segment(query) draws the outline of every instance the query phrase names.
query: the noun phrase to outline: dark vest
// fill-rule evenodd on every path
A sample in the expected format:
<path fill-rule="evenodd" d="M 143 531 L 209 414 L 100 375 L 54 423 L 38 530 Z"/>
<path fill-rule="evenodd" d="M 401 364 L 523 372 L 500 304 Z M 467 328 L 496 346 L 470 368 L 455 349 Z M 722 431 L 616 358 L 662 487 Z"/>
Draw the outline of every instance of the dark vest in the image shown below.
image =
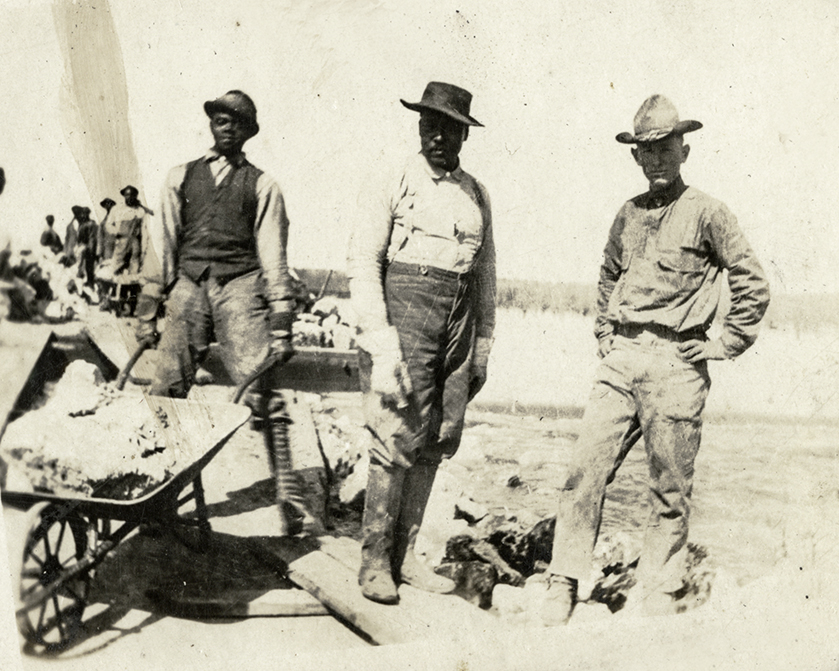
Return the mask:
<path fill-rule="evenodd" d="M 179 268 L 195 282 L 208 275 L 221 278 L 231 278 L 260 268 L 254 232 L 257 207 L 256 183 L 262 171 L 247 163 L 238 168 L 233 165 L 221 184 L 217 186 L 208 164 L 204 158 L 188 163 L 182 188 L 182 229 L 179 242 Z"/>

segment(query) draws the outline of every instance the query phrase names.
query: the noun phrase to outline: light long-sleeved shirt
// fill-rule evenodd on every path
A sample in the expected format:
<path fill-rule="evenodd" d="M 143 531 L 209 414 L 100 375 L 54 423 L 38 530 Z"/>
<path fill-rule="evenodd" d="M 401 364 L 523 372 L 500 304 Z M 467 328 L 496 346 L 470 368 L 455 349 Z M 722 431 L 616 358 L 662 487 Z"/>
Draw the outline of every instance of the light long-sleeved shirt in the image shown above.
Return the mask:
<path fill-rule="evenodd" d="M 254 227 L 258 256 L 267 287 L 268 296 L 273 312 L 292 312 L 294 305 L 291 296 L 291 284 L 287 260 L 287 247 L 289 223 L 281 190 L 276 181 L 263 171 L 256 181 L 257 206 Z M 144 266 L 144 272 L 147 284 L 156 284 L 161 292 L 171 286 L 177 277 L 178 263 L 178 243 L 184 223 L 182 219 L 183 187 L 188 163 L 172 168 L 168 175 L 161 196 L 161 218 L 151 218 L 148 226 L 151 247 L 157 262 L 149 262 L 148 257 Z M 208 163 L 216 185 L 221 184 L 235 164 L 239 167 L 247 162 L 245 155 L 241 154 L 231 160 L 211 149 L 200 159 Z"/>
<path fill-rule="evenodd" d="M 710 325 L 718 308 L 725 269 L 731 293 L 731 306 L 724 320 L 721 339 L 727 356 L 733 358 L 747 349 L 756 340 L 759 324 L 769 304 L 769 285 L 761 266 L 738 225 L 735 217 L 723 203 L 684 183 L 680 178 L 664 189 L 640 195 L 624 204 L 611 227 L 600 273 L 595 334 L 600 338 L 611 335 L 619 324 L 658 325 L 678 332 L 705 331 Z"/>
<path fill-rule="evenodd" d="M 475 290 L 476 336 L 491 338 L 495 324 L 496 264 L 489 197 L 483 185 L 459 167 L 451 172 L 436 168 L 418 153 L 384 182 L 376 192 L 361 203 L 361 218 L 351 237 L 348 264 L 352 300 L 362 334 L 388 326 L 383 284 L 384 270 L 393 261 L 429 266 L 460 273 L 472 273 Z"/>

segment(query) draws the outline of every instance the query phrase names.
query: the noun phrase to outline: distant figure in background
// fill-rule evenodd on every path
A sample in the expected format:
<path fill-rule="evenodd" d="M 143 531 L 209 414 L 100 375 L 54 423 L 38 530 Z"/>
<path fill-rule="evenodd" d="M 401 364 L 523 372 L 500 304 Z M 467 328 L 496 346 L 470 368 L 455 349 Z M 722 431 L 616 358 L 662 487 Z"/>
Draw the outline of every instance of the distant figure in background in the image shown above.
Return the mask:
<path fill-rule="evenodd" d="M 63 255 L 61 261 L 62 264 L 68 267 L 74 266 L 77 262 L 76 249 L 78 241 L 78 221 L 83 216 L 84 208 L 78 205 L 74 205 L 71 209 L 73 214 L 73 218 L 67 226 L 65 230 Z"/>
<path fill-rule="evenodd" d="M 364 597 L 385 604 L 397 604 L 399 582 L 432 592 L 445 593 L 455 589 L 454 581 L 436 574 L 416 557 L 413 550 L 440 462 L 454 455 L 460 444 L 467 404 L 484 385 L 495 323 L 496 269 L 490 205 L 487 190 L 460 166 L 459 154 L 470 127 L 483 125 L 470 116 L 471 93 L 450 83 L 430 82 L 419 103 L 401 103 L 419 114 L 420 153 L 410 157 L 366 202 L 350 243 L 349 272 L 352 303 L 359 320 L 360 371 L 366 424 L 376 439 L 370 458 L 362 532 L 362 559 L 359 582 Z"/>
<path fill-rule="evenodd" d="M 99 244 L 98 242 L 99 257 L 101 261 L 108 261 L 113 257 L 114 253 L 116 238 L 118 231 L 118 222 L 115 223 L 110 214 L 116 202 L 109 198 L 105 198 L 100 202 L 100 206 L 107 212 L 100 225 L 99 232 Z"/>
<path fill-rule="evenodd" d="M 116 205 L 109 213 L 109 217 L 116 228 L 115 245 L 113 256 L 113 271 L 115 275 L 124 271 L 134 275 L 139 274 L 141 259 L 141 239 L 144 218 L 150 212 L 138 201 L 138 189 L 131 185 L 127 185 L 119 192 L 124 198 L 124 203 Z"/>
<path fill-rule="evenodd" d="M 63 246 L 60 235 L 54 230 L 54 216 L 50 214 L 46 216 L 46 226 L 40 237 L 40 244 L 45 247 L 49 248 L 53 254 L 57 255 L 61 253 L 63 249 Z"/>
<path fill-rule="evenodd" d="M 560 494 L 547 593 L 541 616 L 545 625 L 566 624 L 575 605 L 579 581 L 590 577 L 606 487 L 634 442 L 626 439 L 640 427 L 644 438 L 650 478 L 650 513 L 633 587 L 626 607 L 652 613 L 675 612 L 674 597 L 682 588 L 686 565 L 688 528 L 695 460 L 700 444 L 703 410 L 710 385 L 707 360 L 733 359 L 752 345 L 769 302 L 769 288 L 765 274 L 732 214 L 723 203 L 684 183 L 679 171 L 690 153 L 683 135 L 703 127 L 698 121 L 680 120 L 675 106 L 665 97 L 656 94 L 645 101 L 634 117 L 634 133 L 620 133 L 616 140 L 634 146 L 631 153 L 649 183 L 649 190 L 624 204 L 611 227 L 600 272 L 595 333 L 601 360 Z M 726 270 L 732 300 L 718 340 L 706 336 L 718 308 Z"/>
<path fill-rule="evenodd" d="M 92 287 L 95 283 L 95 270 L 99 232 L 97 223 L 90 218 L 90 208 L 85 207 L 81 212 L 77 237 L 79 262 L 78 277 L 83 278 L 86 285 Z"/>

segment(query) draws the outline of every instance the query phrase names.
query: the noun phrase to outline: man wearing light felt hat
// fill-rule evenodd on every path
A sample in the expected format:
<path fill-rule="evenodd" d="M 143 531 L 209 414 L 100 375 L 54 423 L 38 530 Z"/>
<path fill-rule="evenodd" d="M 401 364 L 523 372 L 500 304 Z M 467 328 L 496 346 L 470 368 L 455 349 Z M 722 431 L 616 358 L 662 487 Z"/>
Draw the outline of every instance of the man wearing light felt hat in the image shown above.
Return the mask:
<path fill-rule="evenodd" d="M 365 598 L 390 605 L 398 601 L 397 584 L 404 583 L 432 592 L 451 592 L 456 585 L 419 562 L 413 551 L 438 466 L 459 448 L 466 406 L 485 382 L 495 320 L 495 258 L 489 197 L 484 187 L 460 166 L 459 154 L 471 126 L 482 126 L 470 113 L 471 93 L 459 87 L 441 82 L 430 82 L 419 103 L 401 102 L 406 108 L 419 112 L 420 150 L 361 202 L 363 207 L 351 239 L 349 257 L 350 292 L 359 323 L 360 370 L 366 424 L 375 438 L 371 454 L 362 532 L 362 564 L 358 580 Z"/>
<path fill-rule="evenodd" d="M 753 344 L 769 301 L 768 281 L 734 216 L 723 203 L 684 183 L 680 171 L 690 152 L 683 135 L 703 127 L 698 121 L 681 120 L 672 102 L 656 94 L 645 101 L 634 118 L 634 131 L 617 134 L 618 143 L 633 144 L 632 155 L 648 180 L 649 190 L 624 204 L 611 227 L 600 272 L 595 333 L 602 358 L 560 494 L 552 556 L 542 618 L 548 626 L 567 622 L 576 601 L 579 582 L 590 578 L 593 551 L 600 526 L 605 490 L 633 443 L 639 425 L 644 437 L 650 477 L 650 514 L 628 607 L 641 606 L 648 612 L 674 612 L 674 601 L 683 587 L 694 464 L 700 444 L 703 407 L 710 387 L 707 360 L 735 358 Z M 709 339 L 706 333 L 718 309 L 725 272 L 732 297 L 719 338 Z"/>

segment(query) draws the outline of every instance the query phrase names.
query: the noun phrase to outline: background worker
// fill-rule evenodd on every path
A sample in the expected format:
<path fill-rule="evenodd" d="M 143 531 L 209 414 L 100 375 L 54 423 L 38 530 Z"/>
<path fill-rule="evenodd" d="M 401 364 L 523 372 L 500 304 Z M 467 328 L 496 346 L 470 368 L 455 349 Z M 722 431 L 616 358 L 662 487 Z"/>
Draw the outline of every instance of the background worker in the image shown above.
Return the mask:
<path fill-rule="evenodd" d="M 420 150 L 369 198 L 350 242 L 349 271 L 352 305 L 358 316 L 361 376 L 366 424 L 376 439 L 371 455 L 363 520 L 362 561 L 358 582 L 365 597 L 387 605 L 398 602 L 397 583 L 403 582 L 428 591 L 449 592 L 455 585 L 420 562 L 413 551 L 440 460 L 451 457 L 459 447 L 467 402 L 479 391 L 485 380 L 495 320 L 495 258 L 489 198 L 484 187 L 460 167 L 459 154 L 470 127 L 483 125 L 470 116 L 471 93 L 450 83 L 430 82 L 419 103 L 401 103 L 419 114 Z"/>
<path fill-rule="evenodd" d="M 113 257 L 113 275 L 124 272 L 134 275 L 140 273 L 142 248 L 141 239 L 144 224 L 144 219 L 150 212 L 138 201 L 138 189 L 131 185 L 127 185 L 119 192 L 124 198 L 124 203 L 116 205 L 109 213 L 109 218 L 116 230 Z"/>
<path fill-rule="evenodd" d="M 78 241 L 78 222 L 83 215 L 84 210 L 83 206 L 75 205 L 70 208 L 73 214 L 73 218 L 67 226 L 65 230 L 63 255 L 61 260 L 62 264 L 68 267 L 74 266 L 77 262 L 77 258 L 76 254 Z"/>
<path fill-rule="evenodd" d="M 665 97 L 656 94 L 645 101 L 634 117 L 634 133 L 620 133 L 617 141 L 634 145 L 632 155 L 648 181 L 649 190 L 624 204 L 611 227 L 599 276 L 596 329 L 601 360 L 559 500 L 557 520 L 542 619 L 548 625 L 567 623 L 576 602 L 579 581 L 588 579 L 600 524 L 606 485 L 626 455 L 627 437 L 639 423 L 643 433 L 650 476 L 650 513 L 630 601 L 650 612 L 673 610 L 674 594 L 681 589 L 686 566 L 688 527 L 695 459 L 700 445 L 703 407 L 710 387 L 707 360 L 735 358 L 753 344 L 769 301 L 769 288 L 762 267 L 726 205 L 683 182 L 680 171 L 690 152 L 683 135 L 703 127 L 698 121 L 680 120 L 676 108 Z M 732 297 L 719 338 L 708 339 L 707 332 L 718 309 L 725 272 Z"/>
<path fill-rule="evenodd" d="M 80 215 L 77 237 L 79 265 L 77 276 L 84 279 L 86 286 L 93 287 L 95 283 L 95 269 L 97 257 L 97 249 L 99 230 L 97 223 L 90 218 L 90 208 L 84 207 Z"/>
<path fill-rule="evenodd" d="M 40 240 L 41 245 L 50 249 L 52 253 L 57 255 L 61 253 L 63 246 L 60 235 L 54 230 L 54 216 L 50 214 L 46 216 L 46 226 L 41 235 Z"/>
<path fill-rule="evenodd" d="M 108 261 L 113 257 L 118 229 L 118 223 L 109 215 L 116 204 L 116 202 L 110 198 L 105 198 L 100 202 L 100 206 L 105 210 L 106 214 L 100 225 L 99 232 L 99 256 L 101 261 Z"/>

